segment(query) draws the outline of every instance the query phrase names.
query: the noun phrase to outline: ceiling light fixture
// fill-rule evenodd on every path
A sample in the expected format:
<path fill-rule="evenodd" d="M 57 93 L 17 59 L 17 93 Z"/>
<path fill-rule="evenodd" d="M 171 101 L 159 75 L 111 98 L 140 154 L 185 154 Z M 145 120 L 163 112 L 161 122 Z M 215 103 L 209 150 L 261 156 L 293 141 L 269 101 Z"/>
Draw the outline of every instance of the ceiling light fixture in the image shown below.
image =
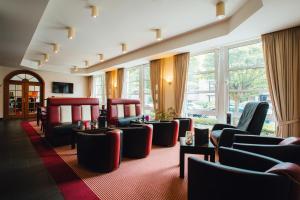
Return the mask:
<path fill-rule="evenodd" d="M 68 33 L 68 39 L 73 39 L 75 36 L 75 29 L 72 27 L 67 27 Z"/>
<path fill-rule="evenodd" d="M 44 61 L 47 62 L 49 61 L 49 54 L 45 53 L 44 56 Z"/>
<path fill-rule="evenodd" d="M 127 52 L 127 45 L 124 43 L 121 44 L 122 48 L 122 52 L 123 54 Z"/>
<path fill-rule="evenodd" d="M 38 66 L 41 66 L 43 64 L 41 60 L 38 60 L 37 63 Z"/>
<path fill-rule="evenodd" d="M 59 51 L 59 45 L 56 43 L 53 44 L 53 49 L 54 53 L 58 53 Z"/>
<path fill-rule="evenodd" d="M 104 60 L 104 55 L 103 54 L 99 54 L 98 53 L 100 62 L 103 62 Z"/>
<path fill-rule="evenodd" d="M 219 1 L 216 5 L 216 16 L 218 20 L 219 18 L 219 20 L 224 18 L 225 16 L 225 5 L 223 1 Z"/>
<path fill-rule="evenodd" d="M 99 11 L 97 6 L 93 5 L 91 7 L 91 15 L 94 19 L 95 18 L 99 15 Z"/>
<path fill-rule="evenodd" d="M 74 66 L 74 72 L 78 72 L 78 67 L 76 66 Z"/>
<path fill-rule="evenodd" d="M 162 39 L 161 29 L 154 29 L 156 34 L 156 39 L 157 41 L 161 41 Z"/>

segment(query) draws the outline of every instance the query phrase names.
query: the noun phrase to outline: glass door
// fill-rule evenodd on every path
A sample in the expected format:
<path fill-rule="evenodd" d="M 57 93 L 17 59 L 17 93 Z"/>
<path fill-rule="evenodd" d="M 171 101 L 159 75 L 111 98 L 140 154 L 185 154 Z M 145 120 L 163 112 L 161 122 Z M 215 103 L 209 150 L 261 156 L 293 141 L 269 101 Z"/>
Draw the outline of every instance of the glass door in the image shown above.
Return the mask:
<path fill-rule="evenodd" d="M 24 116 L 24 100 L 23 96 L 24 92 L 23 85 L 22 83 L 10 83 L 9 86 L 9 111 L 8 113 L 11 118 L 23 118 Z"/>
<path fill-rule="evenodd" d="M 26 101 L 26 109 L 24 110 L 28 111 L 26 113 L 27 117 L 35 117 L 36 113 L 37 115 L 37 110 L 40 104 L 40 87 L 39 83 L 30 83 L 30 82 L 27 84 L 25 84 L 27 88 L 26 88 L 28 92 L 26 92 L 25 103 Z"/>

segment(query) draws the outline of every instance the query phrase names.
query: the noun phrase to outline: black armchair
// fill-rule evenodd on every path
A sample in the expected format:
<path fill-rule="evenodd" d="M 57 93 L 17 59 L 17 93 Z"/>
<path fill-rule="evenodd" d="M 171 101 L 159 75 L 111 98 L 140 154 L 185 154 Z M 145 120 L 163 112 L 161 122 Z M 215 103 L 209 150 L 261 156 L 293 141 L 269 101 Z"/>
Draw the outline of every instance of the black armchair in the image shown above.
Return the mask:
<path fill-rule="evenodd" d="M 235 134 L 245 134 L 260 135 L 261 130 L 265 119 L 266 117 L 269 106 L 267 102 L 250 102 L 246 104 L 237 126 L 234 126 L 226 124 L 218 124 L 214 125 L 210 138 L 212 143 L 216 146 L 225 146 L 229 147 L 232 146 Z"/>
<path fill-rule="evenodd" d="M 299 194 L 299 188 L 296 183 L 295 178 L 298 181 L 299 166 L 287 164 L 271 158 L 260 155 L 247 152 L 224 147 L 219 147 L 220 163 L 222 164 L 214 163 L 191 157 L 188 160 L 188 200 L 221 200 L 225 199 L 236 200 L 244 199 L 242 200 L 262 200 L 269 199 L 276 200 L 297 199 Z M 279 173 L 283 171 L 287 173 Z M 288 170 L 285 171 L 285 166 Z M 292 179 L 290 174 L 293 174 Z M 279 166 L 283 164 L 284 166 Z"/>
<path fill-rule="evenodd" d="M 186 131 L 193 131 L 193 119 L 191 118 L 174 118 L 174 120 L 178 120 L 179 122 L 179 131 L 178 142 L 180 138 L 181 137 L 185 137 Z"/>
<path fill-rule="evenodd" d="M 233 144 L 233 148 L 247 151 L 271 157 L 285 162 L 289 162 L 296 163 L 300 165 L 300 138 L 294 138 L 294 137 L 283 139 L 285 138 L 271 137 L 267 137 L 251 135 L 235 135 L 234 143 Z"/>

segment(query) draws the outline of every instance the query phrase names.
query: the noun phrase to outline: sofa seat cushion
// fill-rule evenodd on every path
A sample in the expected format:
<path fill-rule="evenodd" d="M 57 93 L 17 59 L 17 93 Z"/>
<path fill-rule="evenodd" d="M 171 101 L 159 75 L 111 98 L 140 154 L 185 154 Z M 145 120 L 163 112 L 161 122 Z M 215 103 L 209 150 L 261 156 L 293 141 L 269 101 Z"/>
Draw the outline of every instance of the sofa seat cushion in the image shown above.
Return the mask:
<path fill-rule="evenodd" d="M 296 145 L 300 145 L 300 137 L 289 137 L 285 139 L 280 142 L 279 145 L 293 145 L 291 144 Z"/>
<path fill-rule="evenodd" d="M 216 146 L 218 145 L 222 132 L 222 130 L 213 130 L 211 133 L 211 134 L 210 138 L 212 143 Z"/>

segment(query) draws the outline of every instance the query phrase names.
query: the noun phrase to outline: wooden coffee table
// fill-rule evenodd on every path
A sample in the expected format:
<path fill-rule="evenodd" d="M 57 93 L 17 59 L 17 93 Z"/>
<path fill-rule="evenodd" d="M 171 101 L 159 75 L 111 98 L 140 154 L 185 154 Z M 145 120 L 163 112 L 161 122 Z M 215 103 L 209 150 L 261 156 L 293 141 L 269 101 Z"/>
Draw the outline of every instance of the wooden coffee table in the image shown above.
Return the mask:
<path fill-rule="evenodd" d="M 208 140 L 208 144 L 199 145 L 195 145 L 193 139 L 193 143 L 191 145 L 187 145 L 185 141 L 185 137 L 180 137 L 180 178 L 184 178 L 185 159 L 185 154 L 200 154 L 204 155 L 204 158 L 207 162 L 209 157 L 211 162 L 215 162 L 215 148 L 213 144 L 209 141 Z"/>

